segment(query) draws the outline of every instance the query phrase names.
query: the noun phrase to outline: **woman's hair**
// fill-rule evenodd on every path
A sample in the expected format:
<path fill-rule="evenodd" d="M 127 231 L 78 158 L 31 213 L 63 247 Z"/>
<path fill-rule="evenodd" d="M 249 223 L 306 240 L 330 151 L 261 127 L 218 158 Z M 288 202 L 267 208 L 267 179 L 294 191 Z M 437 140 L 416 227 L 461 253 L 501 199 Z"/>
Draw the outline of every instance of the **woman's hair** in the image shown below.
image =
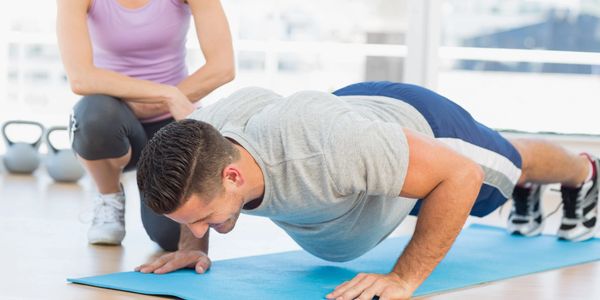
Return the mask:
<path fill-rule="evenodd" d="M 189 119 L 169 124 L 159 130 L 144 148 L 137 166 L 137 179 L 140 195 L 145 204 L 158 214 L 165 214 L 173 212 L 178 208 L 193 194 L 198 194 L 205 198 L 210 200 L 222 190 L 222 172 L 225 166 L 239 159 L 240 155 L 238 151 L 231 142 L 221 135 L 217 129 L 207 123 Z"/>

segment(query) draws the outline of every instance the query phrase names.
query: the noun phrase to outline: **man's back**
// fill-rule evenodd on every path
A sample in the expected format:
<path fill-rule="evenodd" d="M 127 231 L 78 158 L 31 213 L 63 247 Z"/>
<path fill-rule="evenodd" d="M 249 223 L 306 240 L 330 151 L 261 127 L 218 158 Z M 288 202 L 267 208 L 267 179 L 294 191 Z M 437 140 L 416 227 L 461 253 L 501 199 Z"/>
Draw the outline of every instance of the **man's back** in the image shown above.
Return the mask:
<path fill-rule="evenodd" d="M 215 104 L 193 114 L 191 118 L 208 122 L 221 131 L 223 135 L 236 141 L 252 154 L 264 173 L 265 185 L 265 194 L 260 206 L 244 213 L 268 217 L 281 227 L 305 249 L 317 256 L 330 260 L 346 260 L 354 258 L 369 250 L 387 236 L 404 218 L 414 206 L 415 200 L 398 198 L 408 166 L 408 148 L 402 127 L 407 127 L 431 135 L 431 130 L 422 116 L 412 107 L 400 101 L 383 97 L 339 97 L 326 93 L 311 91 L 300 92 L 287 97 L 282 97 L 270 91 L 258 88 L 245 88 Z"/>

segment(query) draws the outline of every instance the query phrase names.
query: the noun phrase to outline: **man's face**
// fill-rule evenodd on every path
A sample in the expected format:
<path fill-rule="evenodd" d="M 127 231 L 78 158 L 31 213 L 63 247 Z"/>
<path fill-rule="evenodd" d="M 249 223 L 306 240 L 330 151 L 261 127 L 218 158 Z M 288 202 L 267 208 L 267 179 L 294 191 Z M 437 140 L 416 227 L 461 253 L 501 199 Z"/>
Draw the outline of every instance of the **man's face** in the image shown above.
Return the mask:
<path fill-rule="evenodd" d="M 230 232 L 234 227 L 244 203 L 242 197 L 235 192 L 226 189 L 210 200 L 197 195 L 190 196 L 186 202 L 179 208 L 166 216 L 175 221 L 181 224 L 186 225 L 197 238 L 201 238 L 205 235 L 209 228 L 212 228 L 218 232 L 224 234 Z"/>

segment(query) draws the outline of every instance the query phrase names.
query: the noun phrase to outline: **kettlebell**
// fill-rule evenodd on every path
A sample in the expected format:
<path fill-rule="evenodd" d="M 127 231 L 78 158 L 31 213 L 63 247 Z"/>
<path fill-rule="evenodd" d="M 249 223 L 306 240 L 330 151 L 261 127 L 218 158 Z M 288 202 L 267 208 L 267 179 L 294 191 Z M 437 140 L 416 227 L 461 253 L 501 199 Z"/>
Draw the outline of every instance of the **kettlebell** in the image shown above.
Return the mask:
<path fill-rule="evenodd" d="M 38 151 L 41 144 L 44 130 L 43 125 L 37 122 L 17 120 L 7 121 L 2 127 L 2 135 L 7 146 L 7 150 L 3 158 L 3 162 L 7 170 L 12 173 L 23 174 L 31 174 L 37 169 L 40 163 L 39 153 Z M 16 142 L 9 139 L 6 130 L 9 125 L 31 125 L 39 127 L 41 131 L 40 137 L 34 143 Z"/>
<path fill-rule="evenodd" d="M 50 134 L 55 131 L 67 131 L 69 128 L 62 126 L 58 126 L 56 127 L 52 127 L 47 130 L 45 134 L 45 140 L 48 147 L 48 155 L 46 159 L 45 164 L 48 173 L 56 182 L 75 182 L 84 176 L 85 172 L 83 168 L 77 159 L 72 149 L 59 149 L 54 146 L 50 139 Z"/>

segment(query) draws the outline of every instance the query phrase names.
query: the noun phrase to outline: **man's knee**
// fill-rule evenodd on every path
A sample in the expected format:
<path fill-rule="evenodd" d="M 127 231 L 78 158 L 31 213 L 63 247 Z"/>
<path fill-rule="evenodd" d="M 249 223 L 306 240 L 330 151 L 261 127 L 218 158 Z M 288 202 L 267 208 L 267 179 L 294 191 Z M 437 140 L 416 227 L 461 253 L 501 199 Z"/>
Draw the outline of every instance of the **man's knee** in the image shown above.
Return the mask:
<path fill-rule="evenodd" d="M 77 154 L 86 159 L 92 160 L 119 157 L 127 153 L 129 146 L 124 140 L 125 128 L 130 114 L 133 116 L 125 104 L 121 101 L 113 97 L 105 95 L 89 95 L 82 98 L 74 107 L 70 122 L 70 126 L 73 148 Z"/>
<path fill-rule="evenodd" d="M 517 151 L 521 157 L 521 174 L 518 180 L 517 185 L 521 185 L 525 183 L 529 180 L 528 176 L 530 172 L 531 157 L 530 159 L 531 152 L 530 147 L 531 141 L 527 139 L 510 139 L 509 141 L 514 147 Z"/>

